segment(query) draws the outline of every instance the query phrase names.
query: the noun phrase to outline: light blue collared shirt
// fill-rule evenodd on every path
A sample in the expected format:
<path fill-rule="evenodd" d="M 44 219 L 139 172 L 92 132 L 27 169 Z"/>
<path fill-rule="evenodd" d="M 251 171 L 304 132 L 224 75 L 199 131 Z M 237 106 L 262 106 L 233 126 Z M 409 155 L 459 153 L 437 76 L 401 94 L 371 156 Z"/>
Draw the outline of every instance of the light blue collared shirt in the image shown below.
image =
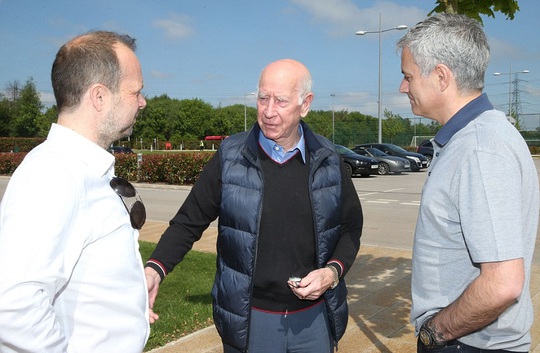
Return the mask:
<path fill-rule="evenodd" d="M 306 160 L 305 155 L 305 143 L 302 126 L 300 124 L 298 130 L 300 138 L 297 144 L 291 149 L 287 151 L 281 146 L 276 143 L 276 142 L 265 137 L 262 131 L 259 132 L 259 143 L 262 148 L 267 154 L 271 159 L 280 164 L 284 163 L 294 156 L 299 150 L 305 164 Z"/>

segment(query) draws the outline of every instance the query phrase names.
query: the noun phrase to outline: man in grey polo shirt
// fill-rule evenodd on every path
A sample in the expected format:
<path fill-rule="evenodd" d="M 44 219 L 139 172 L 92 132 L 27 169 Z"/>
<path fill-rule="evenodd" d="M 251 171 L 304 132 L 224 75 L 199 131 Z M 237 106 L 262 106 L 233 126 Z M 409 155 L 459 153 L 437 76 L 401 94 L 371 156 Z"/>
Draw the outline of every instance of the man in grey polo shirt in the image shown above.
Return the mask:
<path fill-rule="evenodd" d="M 413 248 L 412 303 L 411 318 L 418 336 L 418 352 L 486 352 L 527 352 L 531 346 L 530 329 L 533 319 L 533 310 L 529 289 L 531 264 L 537 231 L 539 204 L 538 177 L 528 147 L 519 133 L 508 121 L 503 112 L 495 110 L 483 90 L 485 73 L 489 59 L 489 46 L 481 25 L 477 21 L 461 15 L 440 14 L 431 17 L 416 25 L 396 45 L 401 51 L 403 79 L 399 91 L 407 94 L 414 114 L 432 119 L 444 125 L 433 139 L 434 155 L 423 191 Z"/>

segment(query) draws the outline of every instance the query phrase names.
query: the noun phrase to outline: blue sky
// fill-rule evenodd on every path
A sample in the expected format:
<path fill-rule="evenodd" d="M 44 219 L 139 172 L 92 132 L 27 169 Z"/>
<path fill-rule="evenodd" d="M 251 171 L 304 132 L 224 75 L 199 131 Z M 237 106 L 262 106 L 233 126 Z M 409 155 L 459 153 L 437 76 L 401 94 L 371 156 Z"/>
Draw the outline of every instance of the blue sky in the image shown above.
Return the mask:
<path fill-rule="evenodd" d="M 137 39 L 138 55 L 142 65 L 145 84 L 144 93 L 149 97 L 164 94 L 180 99 L 199 98 L 215 106 L 237 104 L 255 105 L 255 97 L 246 95 L 255 91 L 260 70 L 270 62 L 282 58 L 292 58 L 303 62 L 313 74 L 315 98 L 311 109 L 357 111 L 377 116 L 378 72 L 378 34 L 354 35 L 359 30 L 378 31 L 380 13 L 382 18 L 382 29 L 403 25 L 411 26 L 424 18 L 435 5 L 435 0 L 398 0 L 394 1 L 340 0 L 165 0 L 158 1 L 122 0 L 0 0 L 0 91 L 4 90 L 8 83 L 17 80 L 22 84 L 32 76 L 46 106 L 54 103 L 50 81 L 50 68 L 59 46 L 74 36 L 95 29 L 113 30 L 129 34 Z M 498 109 L 508 111 L 509 73 L 528 69 L 531 73 L 518 75 L 522 112 L 526 114 L 524 122 L 535 127 L 540 123 L 540 32 L 537 28 L 540 0 L 518 0 L 521 9 L 512 22 L 497 12 L 495 19 L 484 17 L 484 26 L 491 45 L 491 62 L 486 75 L 486 91 Z M 401 76 L 399 55 L 395 52 L 395 43 L 404 32 L 390 31 L 382 34 L 382 107 L 404 117 L 414 119 L 407 97 L 398 93 Z M 501 76 L 493 76 L 494 72 L 503 72 Z"/>

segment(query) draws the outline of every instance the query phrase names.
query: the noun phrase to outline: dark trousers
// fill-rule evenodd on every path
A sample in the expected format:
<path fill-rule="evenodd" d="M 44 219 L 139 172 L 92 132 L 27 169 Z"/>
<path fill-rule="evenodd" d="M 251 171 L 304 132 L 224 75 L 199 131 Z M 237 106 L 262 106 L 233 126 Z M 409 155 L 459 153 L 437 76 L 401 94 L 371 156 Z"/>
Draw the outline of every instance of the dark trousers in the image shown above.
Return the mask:
<path fill-rule="evenodd" d="M 458 340 L 454 340 L 448 343 L 445 347 L 429 349 L 424 346 L 422 342 L 418 338 L 417 345 L 417 353 L 520 353 L 506 350 L 490 350 L 482 349 L 470 346 L 460 342 Z"/>
<path fill-rule="evenodd" d="M 271 313 L 252 309 L 251 314 L 249 341 L 249 346 L 248 351 L 251 353 L 283 353 L 291 352 L 302 353 L 332 353 L 334 348 L 332 343 L 333 339 L 330 333 L 326 307 L 323 300 L 319 304 L 302 311 L 287 314 L 281 313 Z M 224 353 L 239 353 L 240 351 L 224 343 Z"/>

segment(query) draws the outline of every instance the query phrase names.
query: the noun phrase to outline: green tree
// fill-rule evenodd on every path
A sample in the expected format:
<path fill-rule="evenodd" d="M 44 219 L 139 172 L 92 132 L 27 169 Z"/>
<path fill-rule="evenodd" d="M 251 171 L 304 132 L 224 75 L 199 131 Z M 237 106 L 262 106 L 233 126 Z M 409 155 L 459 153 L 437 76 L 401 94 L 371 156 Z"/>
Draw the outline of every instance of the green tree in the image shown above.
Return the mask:
<path fill-rule="evenodd" d="M 10 134 L 10 129 L 9 129 L 11 121 L 10 106 L 11 104 L 9 100 L 3 96 L 0 95 L 0 136 L 5 137 L 9 136 Z"/>
<path fill-rule="evenodd" d="M 58 112 L 57 107 L 58 106 L 54 105 L 49 108 L 42 114 L 36 119 L 36 124 L 38 129 L 36 137 L 46 137 L 50 129 L 52 123 L 56 122 L 58 117 Z"/>
<path fill-rule="evenodd" d="M 12 119 L 12 135 L 19 137 L 36 137 L 39 130 L 37 124 L 41 117 L 43 106 L 40 100 L 33 78 L 29 78 L 22 88 L 19 96 L 14 105 L 14 115 Z"/>
<path fill-rule="evenodd" d="M 505 15 L 507 19 L 513 20 L 516 12 L 519 11 L 518 1 L 514 0 L 493 0 L 489 1 L 483 0 L 436 0 L 437 5 L 428 15 L 428 16 L 434 13 L 440 13 L 444 12 L 448 13 L 463 14 L 475 19 L 482 23 L 481 15 L 485 15 L 489 17 L 495 17 L 495 12 L 499 12 Z"/>
<path fill-rule="evenodd" d="M 311 130 L 327 138 L 331 141 L 333 136 L 332 129 L 332 111 L 312 110 L 308 114 L 304 119 L 306 123 L 310 126 Z M 336 121 L 340 119 L 338 118 L 343 115 L 338 112 L 334 112 L 334 126 L 336 125 Z M 338 143 L 337 138 L 334 143 Z"/>
<path fill-rule="evenodd" d="M 208 135 L 220 135 L 225 136 L 244 131 L 244 104 L 236 104 L 229 106 L 216 108 L 208 123 L 209 125 Z M 256 109 L 250 107 L 246 107 L 246 127 L 249 131 L 256 119 Z"/>
<path fill-rule="evenodd" d="M 188 99 L 180 101 L 180 109 L 183 114 L 184 112 L 184 119 L 186 123 L 184 135 L 189 138 L 194 138 L 199 139 L 204 138 L 204 136 L 213 134 L 209 122 L 213 120 L 214 109 L 212 105 L 200 99 Z"/>

